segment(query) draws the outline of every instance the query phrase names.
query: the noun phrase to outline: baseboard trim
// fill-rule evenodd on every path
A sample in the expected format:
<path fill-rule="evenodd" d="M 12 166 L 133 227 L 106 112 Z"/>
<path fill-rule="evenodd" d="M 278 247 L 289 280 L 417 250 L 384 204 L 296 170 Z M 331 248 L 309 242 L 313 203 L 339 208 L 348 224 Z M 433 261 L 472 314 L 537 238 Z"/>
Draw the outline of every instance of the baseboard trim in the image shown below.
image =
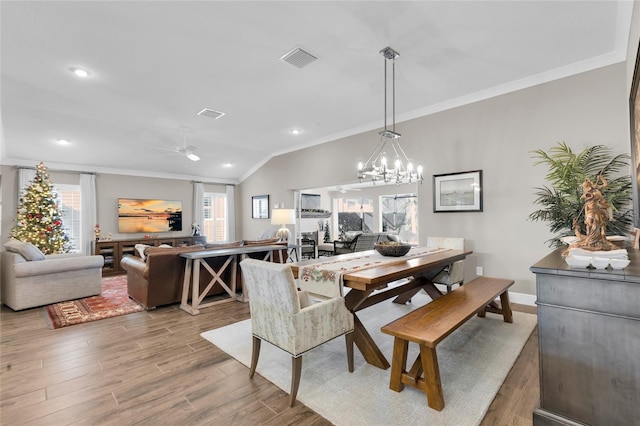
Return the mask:
<path fill-rule="evenodd" d="M 523 293 L 518 293 L 509 291 L 509 296 L 510 302 L 519 304 L 532 306 L 536 306 L 536 302 L 537 298 L 536 295 L 534 295 Z M 446 293 L 446 285 L 436 284 L 436 288 L 437 287 L 444 293 Z"/>
<path fill-rule="evenodd" d="M 537 299 L 535 295 L 528 294 L 522 293 L 517 293 L 509 291 L 509 296 L 510 302 L 525 305 L 536 306 L 536 301 Z"/>

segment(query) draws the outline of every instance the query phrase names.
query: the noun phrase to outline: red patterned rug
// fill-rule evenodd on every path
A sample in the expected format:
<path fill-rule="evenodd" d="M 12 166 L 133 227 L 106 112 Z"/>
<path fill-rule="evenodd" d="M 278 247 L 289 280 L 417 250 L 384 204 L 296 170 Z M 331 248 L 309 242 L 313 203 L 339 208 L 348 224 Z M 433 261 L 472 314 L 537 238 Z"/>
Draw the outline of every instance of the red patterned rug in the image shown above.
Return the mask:
<path fill-rule="evenodd" d="M 128 297 L 127 286 L 127 278 L 125 274 L 120 276 L 108 277 L 102 279 L 102 291 L 100 295 L 90 297 L 71 301 L 55 303 L 44 307 L 45 312 L 51 328 L 56 329 L 64 327 L 137 312 L 144 311 L 144 307 Z"/>

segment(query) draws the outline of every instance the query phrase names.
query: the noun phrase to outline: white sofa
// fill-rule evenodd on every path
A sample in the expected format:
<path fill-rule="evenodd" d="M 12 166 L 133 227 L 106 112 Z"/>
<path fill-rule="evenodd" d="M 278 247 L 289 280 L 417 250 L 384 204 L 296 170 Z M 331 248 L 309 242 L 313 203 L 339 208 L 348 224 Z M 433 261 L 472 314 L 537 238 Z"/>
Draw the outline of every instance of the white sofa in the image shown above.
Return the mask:
<path fill-rule="evenodd" d="M 102 256 L 86 256 L 74 253 L 45 255 L 43 260 L 28 260 L 21 253 L 7 251 L 3 251 L 1 261 L 1 301 L 15 311 L 49 304 L 93 296 L 101 293 L 101 277 L 104 260 Z"/>

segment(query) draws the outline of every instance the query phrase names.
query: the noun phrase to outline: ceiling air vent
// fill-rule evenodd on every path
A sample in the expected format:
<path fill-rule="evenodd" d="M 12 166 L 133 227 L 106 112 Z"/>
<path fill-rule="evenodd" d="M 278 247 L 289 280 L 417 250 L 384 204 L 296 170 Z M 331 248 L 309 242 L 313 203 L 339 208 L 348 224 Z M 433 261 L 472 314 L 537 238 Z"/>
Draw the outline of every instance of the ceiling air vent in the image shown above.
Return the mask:
<path fill-rule="evenodd" d="M 314 56 L 300 48 L 295 48 L 282 56 L 280 59 L 281 60 L 297 67 L 302 68 L 308 65 L 318 58 Z"/>
<path fill-rule="evenodd" d="M 206 108 L 205 108 L 196 114 L 198 115 L 215 119 L 222 117 L 225 113 Z"/>

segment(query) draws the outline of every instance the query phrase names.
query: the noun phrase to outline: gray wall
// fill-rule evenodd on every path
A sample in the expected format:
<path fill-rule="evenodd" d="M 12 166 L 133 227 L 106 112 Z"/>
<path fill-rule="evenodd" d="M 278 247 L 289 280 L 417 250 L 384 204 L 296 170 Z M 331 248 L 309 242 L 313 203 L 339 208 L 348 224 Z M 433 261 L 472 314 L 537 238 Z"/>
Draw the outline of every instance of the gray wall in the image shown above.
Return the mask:
<path fill-rule="evenodd" d="M 97 215 L 103 236 L 111 232 L 113 239 L 127 239 L 144 238 L 144 233 L 134 233 L 122 234 L 118 233 L 117 202 L 118 198 L 154 198 L 176 200 L 181 200 L 183 209 L 183 230 L 179 232 L 158 233 L 159 237 L 174 237 L 187 236 L 191 234 L 193 189 L 192 181 L 186 180 L 107 174 L 100 173 L 96 178 L 97 206 Z M 9 238 L 9 231 L 14 224 L 15 214 L 17 207 L 17 168 L 3 165 L 1 169 L 2 181 L 2 234 L 3 242 Z M 79 184 L 79 173 L 63 173 L 49 170 L 48 174 L 52 183 Z M 212 192 L 225 192 L 225 185 L 205 184 L 205 191 Z"/>
<path fill-rule="evenodd" d="M 467 276 L 472 278 L 476 266 L 482 266 L 485 275 L 515 278 L 514 292 L 535 294 L 535 281 L 528 268 L 551 250 L 544 242 L 552 236 L 545 224 L 528 221 L 528 215 L 535 209 L 533 187 L 544 185 L 545 167 L 533 167 L 530 151 L 537 149 L 548 149 L 560 141 L 565 141 L 577 152 L 590 145 L 603 144 L 610 146 L 615 153 L 630 153 L 628 109 L 627 68 L 625 62 L 398 124 L 403 146 L 409 155 L 424 165 L 426 181 L 418 187 L 421 244 L 425 242 L 428 235 L 464 236 L 468 249 L 475 251 L 467 263 Z M 314 188 L 354 181 L 356 159 L 370 153 L 379 139 L 375 130 L 325 144 L 275 157 L 241 184 L 243 200 L 253 195 L 267 193 L 288 207 L 293 206 L 293 189 Z M 483 169 L 484 209 L 483 213 L 433 213 L 431 175 Z M 249 211 L 245 208 L 240 219 L 243 234 L 259 234 L 264 224 L 250 218 Z"/>

